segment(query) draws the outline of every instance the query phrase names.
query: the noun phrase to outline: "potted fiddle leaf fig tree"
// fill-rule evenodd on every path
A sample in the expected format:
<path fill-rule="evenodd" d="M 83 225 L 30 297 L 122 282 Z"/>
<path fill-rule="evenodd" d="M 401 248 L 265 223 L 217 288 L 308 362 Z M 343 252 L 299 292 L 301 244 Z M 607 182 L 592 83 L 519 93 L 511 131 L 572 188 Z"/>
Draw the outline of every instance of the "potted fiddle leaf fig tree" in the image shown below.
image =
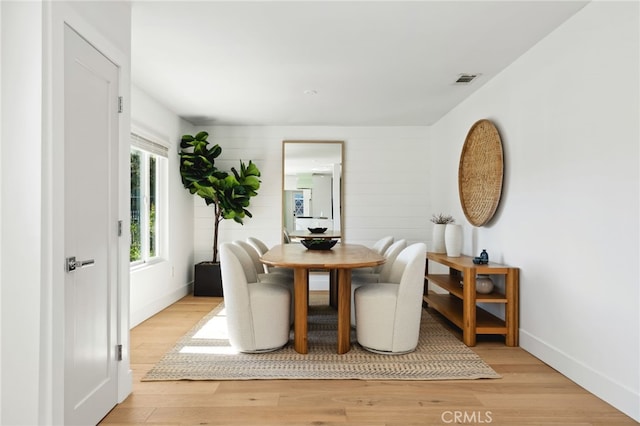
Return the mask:
<path fill-rule="evenodd" d="M 180 172 L 183 185 L 189 192 L 202 198 L 208 206 L 212 206 L 214 210 L 213 225 L 213 255 L 211 261 L 195 264 L 194 289 L 194 296 L 222 296 L 222 289 L 218 250 L 219 225 L 224 219 L 231 219 L 238 223 L 243 224 L 243 218 L 253 216 L 248 209 L 251 197 L 256 196 L 260 185 L 260 172 L 257 166 L 251 161 L 247 164 L 241 161 L 239 170 L 234 167 L 228 172 L 217 168 L 214 161 L 221 155 L 222 149 L 217 143 L 209 147 L 208 132 L 202 131 L 194 135 L 183 135 L 181 139 L 180 164 Z"/>

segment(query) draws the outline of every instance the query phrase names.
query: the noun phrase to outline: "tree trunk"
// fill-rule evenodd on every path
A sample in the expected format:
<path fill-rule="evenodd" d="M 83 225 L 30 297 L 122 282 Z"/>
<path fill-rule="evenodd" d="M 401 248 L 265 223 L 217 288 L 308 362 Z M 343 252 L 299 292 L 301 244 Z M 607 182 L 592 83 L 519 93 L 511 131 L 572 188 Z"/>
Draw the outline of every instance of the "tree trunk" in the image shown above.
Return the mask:
<path fill-rule="evenodd" d="M 218 260 L 218 245 L 219 225 L 221 221 L 221 210 L 216 202 L 214 205 L 214 228 L 213 251 L 213 258 L 212 262 L 217 264 Z"/>

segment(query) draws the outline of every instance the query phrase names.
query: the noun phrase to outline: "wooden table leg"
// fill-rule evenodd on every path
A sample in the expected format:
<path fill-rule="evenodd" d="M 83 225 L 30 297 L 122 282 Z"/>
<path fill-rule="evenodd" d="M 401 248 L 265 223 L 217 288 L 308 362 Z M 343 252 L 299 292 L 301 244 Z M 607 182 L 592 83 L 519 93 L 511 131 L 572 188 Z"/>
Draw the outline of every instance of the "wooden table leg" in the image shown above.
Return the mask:
<path fill-rule="evenodd" d="M 507 328 L 506 343 L 507 346 L 519 346 L 519 325 L 518 308 L 519 302 L 518 297 L 519 291 L 518 287 L 519 283 L 519 269 L 511 269 L 507 274 L 505 280 L 507 302 L 505 315 L 505 319 Z"/>
<path fill-rule="evenodd" d="M 464 270 L 463 301 L 463 325 L 462 329 L 463 333 L 463 341 L 466 346 L 476 346 L 476 283 L 475 273 L 473 273 L 469 270 Z"/>
<path fill-rule="evenodd" d="M 296 268 L 294 271 L 294 349 L 299 353 L 304 354 L 308 354 L 308 342 L 307 338 L 308 330 L 308 324 L 307 320 L 308 310 L 308 270 L 304 268 Z"/>
<path fill-rule="evenodd" d="M 344 354 L 350 350 L 350 333 L 351 283 L 351 269 L 338 269 L 338 331 L 337 354 Z"/>
<path fill-rule="evenodd" d="M 329 269 L 329 283 L 330 295 L 329 293 L 330 298 L 329 303 L 332 308 L 337 309 L 337 302 L 338 296 L 337 291 L 338 293 L 337 284 L 338 286 L 337 270 L 333 269 Z"/>

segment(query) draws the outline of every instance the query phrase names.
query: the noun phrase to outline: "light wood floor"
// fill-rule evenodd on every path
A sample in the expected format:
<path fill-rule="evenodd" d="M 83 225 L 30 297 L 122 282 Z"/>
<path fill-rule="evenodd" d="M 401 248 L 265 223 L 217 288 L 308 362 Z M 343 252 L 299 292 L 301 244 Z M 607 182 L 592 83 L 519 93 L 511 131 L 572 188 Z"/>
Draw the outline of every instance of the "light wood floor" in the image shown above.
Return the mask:
<path fill-rule="evenodd" d="M 144 424 L 183 425 L 309 425 L 392 426 L 465 424 L 518 425 L 596 425 L 600 426 L 633 425 L 637 423 L 585 390 L 520 348 L 509 348 L 497 341 L 480 341 L 474 350 L 501 375 L 502 379 L 454 381 L 424 381 L 293 380 L 140 382 L 141 378 L 177 340 L 222 299 L 188 296 L 131 330 L 131 365 L 134 377 L 133 393 L 106 416 L 101 424 L 139 425 Z"/>

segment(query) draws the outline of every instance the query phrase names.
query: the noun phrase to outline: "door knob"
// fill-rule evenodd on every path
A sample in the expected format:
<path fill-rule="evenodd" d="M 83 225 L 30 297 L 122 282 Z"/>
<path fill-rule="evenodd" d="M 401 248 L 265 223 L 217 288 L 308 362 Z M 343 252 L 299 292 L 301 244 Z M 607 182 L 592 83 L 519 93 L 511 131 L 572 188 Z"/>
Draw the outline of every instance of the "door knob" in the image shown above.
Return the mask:
<path fill-rule="evenodd" d="M 75 257 L 68 257 L 66 260 L 66 270 L 67 272 L 71 272 L 81 268 L 92 266 L 96 263 L 94 259 L 83 260 L 81 261 L 77 261 Z"/>

